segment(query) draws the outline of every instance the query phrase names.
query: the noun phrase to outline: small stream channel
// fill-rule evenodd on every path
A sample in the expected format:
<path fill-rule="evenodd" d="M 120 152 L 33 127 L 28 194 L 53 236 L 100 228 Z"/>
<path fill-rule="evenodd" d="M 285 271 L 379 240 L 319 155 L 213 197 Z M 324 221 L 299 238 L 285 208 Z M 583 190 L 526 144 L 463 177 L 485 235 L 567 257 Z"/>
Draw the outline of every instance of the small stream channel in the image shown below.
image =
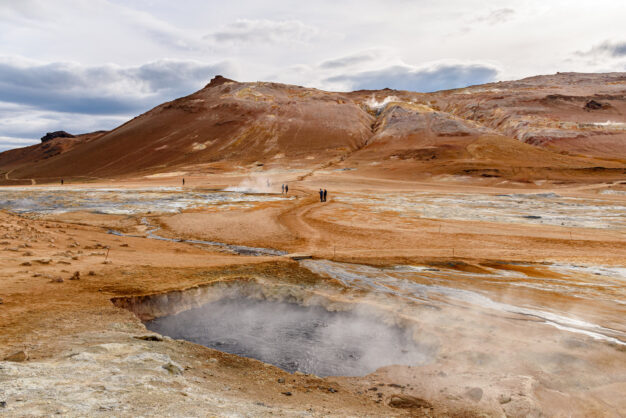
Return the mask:
<path fill-rule="evenodd" d="M 145 217 L 140 220 L 148 229 L 146 232 L 146 238 L 154 239 L 164 241 L 203 245 L 217 247 L 239 255 L 256 256 L 282 256 L 287 254 L 287 252 L 273 249 L 257 247 L 252 247 L 240 245 L 228 244 L 214 241 L 176 238 L 170 238 L 161 236 L 155 233 L 161 229 L 152 225 L 151 225 Z M 119 236 L 142 238 L 144 236 L 138 235 L 126 234 L 115 230 L 109 229 L 107 233 Z"/>

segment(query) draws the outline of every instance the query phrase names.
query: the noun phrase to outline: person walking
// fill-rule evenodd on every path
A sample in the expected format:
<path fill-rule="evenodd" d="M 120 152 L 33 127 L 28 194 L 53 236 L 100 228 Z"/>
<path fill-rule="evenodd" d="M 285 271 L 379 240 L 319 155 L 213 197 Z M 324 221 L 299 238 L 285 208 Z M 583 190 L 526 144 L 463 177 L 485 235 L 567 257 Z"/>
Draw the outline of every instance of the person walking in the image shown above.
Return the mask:
<path fill-rule="evenodd" d="M 320 188 L 319 192 L 320 198 L 320 202 L 321 202 L 325 201 L 323 200 L 324 196 L 324 192 L 323 189 Z"/>
<path fill-rule="evenodd" d="M 323 194 L 323 201 L 326 202 L 327 200 L 327 191 L 328 190 L 324 189 Z"/>
<path fill-rule="evenodd" d="M 282 184 L 282 192 L 280 192 L 284 194 L 285 192 L 285 184 Z"/>
<path fill-rule="evenodd" d="M 61 185 L 65 184 L 64 183 L 64 181 L 62 178 L 61 180 Z"/>
<path fill-rule="evenodd" d="M 286 183 L 285 188 L 285 194 L 289 193 L 288 192 L 288 186 Z"/>
<path fill-rule="evenodd" d="M 182 178 L 182 185 L 185 186 L 185 178 Z"/>

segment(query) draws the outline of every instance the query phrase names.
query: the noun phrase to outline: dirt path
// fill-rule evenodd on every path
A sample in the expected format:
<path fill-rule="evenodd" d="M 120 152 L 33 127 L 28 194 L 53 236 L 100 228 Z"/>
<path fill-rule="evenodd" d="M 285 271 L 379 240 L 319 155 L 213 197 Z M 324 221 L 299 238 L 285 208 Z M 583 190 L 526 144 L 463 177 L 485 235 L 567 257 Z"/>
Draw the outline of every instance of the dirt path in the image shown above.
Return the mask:
<path fill-rule="evenodd" d="M 21 181 L 17 179 L 12 179 L 9 177 L 10 173 L 14 171 L 14 169 L 12 169 L 5 173 L 5 180 L 10 181 Z M 32 186 L 37 184 L 35 179 L 33 178 L 29 178 L 31 179 L 23 179 L 26 180 L 30 180 Z"/>
<path fill-rule="evenodd" d="M 305 251 L 315 251 L 319 248 L 322 234 L 318 229 L 313 226 L 305 219 L 310 213 L 318 208 L 321 203 L 318 198 L 314 197 L 312 192 L 308 192 L 306 197 L 297 202 L 293 207 L 285 211 L 278 216 L 279 223 L 289 229 L 291 233 L 300 239 L 304 239 L 306 243 Z"/>

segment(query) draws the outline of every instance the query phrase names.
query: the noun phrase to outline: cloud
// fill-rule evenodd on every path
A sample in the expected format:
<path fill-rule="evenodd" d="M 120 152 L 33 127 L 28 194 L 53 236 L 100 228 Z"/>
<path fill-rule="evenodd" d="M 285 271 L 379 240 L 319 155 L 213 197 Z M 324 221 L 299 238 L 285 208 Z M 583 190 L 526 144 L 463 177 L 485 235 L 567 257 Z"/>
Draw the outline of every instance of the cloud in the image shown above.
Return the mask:
<path fill-rule="evenodd" d="M 41 110 L 29 106 L 0 102 L 0 149 L 7 149 L 39 143 L 39 138 L 47 132 L 62 130 L 75 134 L 85 133 L 103 129 L 107 130 L 115 128 L 128 120 L 130 116 L 124 115 L 101 115 L 60 112 Z"/>
<path fill-rule="evenodd" d="M 263 19 L 259 20 L 239 19 L 204 37 L 206 39 L 210 39 L 219 42 L 246 43 L 278 43 L 307 42 L 317 35 L 318 29 L 312 26 L 307 25 L 297 20 L 290 20 L 276 21 Z"/>
<path fill-rule="evenodd" d="M 71 113 L 113 115 L 130 114 L 144 111 L 165 101 L 191 93 L 201 87 L 216 74 L 230 75 L 236 71 L 232 63 L 224 62 L 212 65 L 191 61 L 160 60 L 133 67 L 123 67 L 115 65 L 84 66 L 72 63 L 56 62 L 44 64 L 21 60 L 4 58 L 0 60 L 0 96 L 3 101 L 30 106 L 36 109 Z"/>
<path fill-rule="evenodd" d="M 127 121 L 129 117 L 125 115 L 93 115 L 74 113 L 47 111 L 38 110 L 28 106 L 21 106 L 16 109 L 6 110 L 0 110 L 0 136 L 38 139 L 48 131 L 65 130 L 73 134 L 82 133 L 103 129 L 111 129 Z"/>
<path fill-rule="evenodd" d="M 0 136 L 0 152 L 15 148 L 28 146 L 39 142 L 32 139 L 26 138 L 9 137 L 5 136 Z"/>
<path fill-rule="evenodd" d="M 493 25 L 507 21 L 511 19 L 515 13 L 515 10 L 508 8 L 503 8 L 499 9 L 496 9 L 485 15 L 480 16 L 474 20 L 477 22 L 484 22 L 488 24 Z"/>
<path fill-rule="evenodd" d="M 17 2 L 0 2 L 0 23 L 12 25 L 20 35 L 24 32 L 34 31 L 47 34 L 44 38 L 40 38 L 40 43 L 49 45 L 63 41 L 78 44 L 84 43 L 84 39 L 74 35 L 86 31 L 91 32 L 87 36 L 92 41 L 97 38 L 102 42 L 119 44 L 129 40 L 133 43 L 145 40 L 173 50 L 186 51 L 204 51 L 206 46 L 201 40 L 182 28 L 176 26 L 147 12 L 132 8 L 130 2 L 121 2 L 117 5 L 114 1 L 104 0 L 91 0 L 87 2 L 80 0 L 60 0 L 53 3 L 45 0 L 21 0 Z M 107 27 L 107 31 L 92 31 L 93 27 Z M 58 30 L 62 27 L 72 27 L 71 30 Z M 61 48 L 65 45 L 56 45 Z"/>
<path fill-rule="evenodd" d="M 424 92 L 429 92 L 462 87 L 494 81 L 499 74 L 499 70 L 493 65 L 481 63 L 468 63 L 440 62 L 419 67 L 415 67 L 404 64 L 393 65 L 382 69 L 355 73 L 338 75 L 328 78 L 324 81 L 335 84 L 342 84 L 350 89 L 375 89 L 390 88 L 394 89 Z"/>
<path fill-rule="evenodd" d="M 335 59 L 328 60 L 321 63 L 319 67 L 323 69 L 333 69 L 342 68 L 364 63 L 371 62 L 379 58 L 379 53 L 373 51 L 369 51 Z"/>
<path fill-rule="evenodd" d="M 592 47 L 589 51 L 579 51 L 575 54 L 582 56 L 586 56 L 607 55 L 617 58 L 626 57 L 626 41 L 616 42 L 606 41 Z"/>
<path fill-rule="evenodd" d="M 193 61 L 159 60 L 138 66 L 99 65 L 88 66 L 64 62 L 41 63 L 23 59 L 22 58 L 0 58 L 0 139 L 0 151 L 7 149 L 38 143 L 40 137 L 49 131 L 64 130 L 74 134 L 115 128 L 132 117 L 164 102 L 193 92 L 204 86 L 214 75 L 236 76 L 237 68 L 230 62 L 209 64 Z"/>
<path fill-rule="evenodd" d="M 87 133 L 99 130 L 110 130 L 122 124 L 128 120 L 128 116 L 107 116 L 41 111 L 27 107 L 22 107 L 17 111 L 0 111 L 0 152 L 9 149 L 40 143 L 40 138 L 47 132 L 62 130 L 75 134 Z"/>

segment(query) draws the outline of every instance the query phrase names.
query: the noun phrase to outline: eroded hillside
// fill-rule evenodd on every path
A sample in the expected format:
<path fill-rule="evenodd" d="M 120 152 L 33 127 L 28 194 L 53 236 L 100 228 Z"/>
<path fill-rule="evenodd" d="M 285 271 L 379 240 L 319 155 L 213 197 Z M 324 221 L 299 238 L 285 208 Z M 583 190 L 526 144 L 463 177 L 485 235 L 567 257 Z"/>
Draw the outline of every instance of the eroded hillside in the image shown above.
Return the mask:
<path fill-rule="evenodd" d="M 283 169 L 312 170 L 333 166 L 348 168 L 361 166 L 362 171 L 387 177 L 391 168 L 394 176 L 412 178 L 436 175 L 460 175 L 523 181 L 545 178 L 562 181 L 581 178 L 616 180 L 626 175 L 626 77 L 623 73 L 597 74 L 560 73 L 556 75 L 534 77 L 518 81 L 496 83 L 428 94 L 389 90 L 337 93 L 277 83 L 240 83 L 219 76 L 197 93 L 158 106 L 110 132 L 84 140 L 57 138 L 54 144 L 48 143 L 0 154 L 0 170 L 4 184 L 57 181 L 61 178 L 92 179 L 144 175 L 175 170 L 213 172 L 279 167 Z"/>

